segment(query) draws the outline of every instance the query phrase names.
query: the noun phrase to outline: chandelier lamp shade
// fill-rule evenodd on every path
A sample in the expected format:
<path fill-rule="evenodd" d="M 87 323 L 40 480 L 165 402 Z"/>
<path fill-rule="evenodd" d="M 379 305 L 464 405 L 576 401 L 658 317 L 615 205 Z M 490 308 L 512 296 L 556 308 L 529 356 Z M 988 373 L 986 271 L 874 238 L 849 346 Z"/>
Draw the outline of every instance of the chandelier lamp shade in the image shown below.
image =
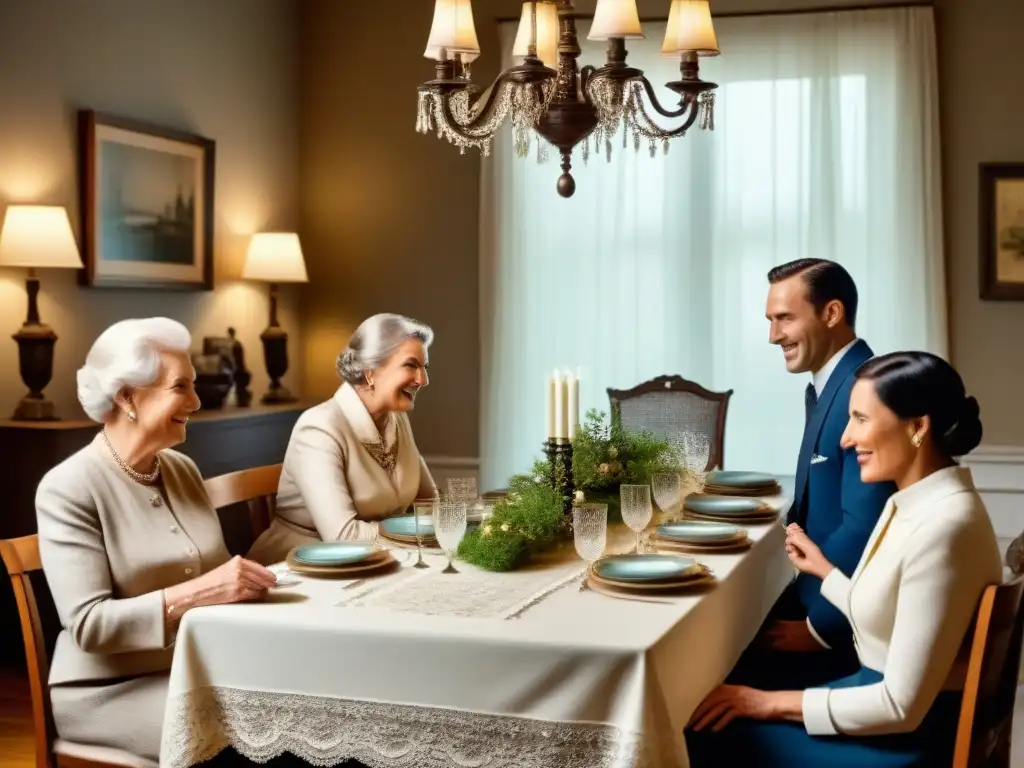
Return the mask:
<path fill-rule="evenodd" d="M 634 0 L 598 0 L 588 39 L 608 42 L 604 66 L 578 65 L 581 55 L 572 0 L 530 0 L 524 2 L 512 53 L 518 63 L 502 72 L 486 91 L 471 81 L 470 64 L 481 55 L 470 0 L 435 0 L 434 16 L 424 56 L 435 61 L 435 77 L 419 86 L 417 130 L 446 139 L 464 152 L 470 146 L 488 155 L 495 135 L 506 121 L 510 122 L 516 154 L 527 156 L 536 137 L 539 160 L 545 160 L 549 144 L 560 155 L 562 172 L 556 187 L 562 197 L 571 197 L 577 187 L 571 172 L 573 150 L 579 145 L 585 163 L 591 152 L 604 152 L 610 160 L 613 137 L 621 127 L 625 146 L 631 137 L 636 151 L 646 142 L 653 158 L 659 142 L 667 153 L 670 140 L 684 136 L 690 128 L 713 129 L 714 83 L 699 79 L 698 58 L 720 54 L 708 0 L 672 0 L 661 55 L 679 60 L 680 78 L 665 85 L 680 98 L 677 105 L 662 106 L 643 71 L 627 64 L 626 40 L 645 38 Z"/>

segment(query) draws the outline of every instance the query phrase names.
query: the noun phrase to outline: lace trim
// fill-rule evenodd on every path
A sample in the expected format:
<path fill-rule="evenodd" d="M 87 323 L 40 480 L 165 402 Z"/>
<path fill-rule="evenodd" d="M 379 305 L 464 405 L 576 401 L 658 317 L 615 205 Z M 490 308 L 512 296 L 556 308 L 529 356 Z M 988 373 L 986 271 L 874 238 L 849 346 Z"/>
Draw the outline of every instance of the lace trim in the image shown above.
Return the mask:
<path fill-rule="evenodd" d="M 329 766 L 355 758 L 371 768 L 631 768 L 655 768 L 655 762 L 640 736 L 606 724 L 553 722 L 444 709 L 214 687 L 194 689 L 169 701 L 160 765 L 164 768 L 187 768 L 212 758 L 229 745 L 251 761 L 263 763 L 288 752 L 315 766 Z"/>

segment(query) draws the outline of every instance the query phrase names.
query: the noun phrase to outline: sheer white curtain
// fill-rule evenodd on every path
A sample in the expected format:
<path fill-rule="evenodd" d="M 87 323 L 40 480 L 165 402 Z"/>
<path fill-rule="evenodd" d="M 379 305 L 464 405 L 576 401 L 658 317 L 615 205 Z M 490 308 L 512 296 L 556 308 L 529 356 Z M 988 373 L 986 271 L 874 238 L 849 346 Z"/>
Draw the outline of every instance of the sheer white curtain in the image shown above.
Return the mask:
<path fill-rule="evenodd" d="M 559 171 L 555 153 L 543 164 L 514 156 L 510 134 L 500 138 L 483 169 L 481 222 L 482 380 L 481 487 L 502 486 L 511 474 L 528 469 L 545 436 L 545 377 L 556 367 L 580 368 L 582 408 L 608 410 L 607 387 L 625 388 L 661 374 L 680 374 L 715 390 L 734 389 L 727 422 L 726 467 L 793 473 L 803 424 L 803 389 L 809 378 L 786 374 L 780 351 L 767 343 L 766 272 L 774 265 L 799 257 L 828 257 L 846 265 L 857 283 L 861 301 L 856 330 L 878 353 L 912 347 L 946 355 L 946 309 L 942 246 L 936 67 L 933 17 L 930 7 L 716 20 L 722 56 L 701 61 L 702 77 L 719 83 L 714 132 L 697 131 L 673 141 L 667 157 L 614 143 L 612 161 L 574 154 L 575 197 L 564 201 L 554 190 Z M 645 41 L 628 41 L 629 60 L 657 84 L 678 78 L 677 64 L 659 55 L 663 25 L 647 23 Z M 603 62 L 603 44 L 583 42 L 586 63 Z M 503 59 L 509 65 L 515 26 L 502 29 Z M 664 105 L 674 105 L 670 91 L 660 90 Z"/>

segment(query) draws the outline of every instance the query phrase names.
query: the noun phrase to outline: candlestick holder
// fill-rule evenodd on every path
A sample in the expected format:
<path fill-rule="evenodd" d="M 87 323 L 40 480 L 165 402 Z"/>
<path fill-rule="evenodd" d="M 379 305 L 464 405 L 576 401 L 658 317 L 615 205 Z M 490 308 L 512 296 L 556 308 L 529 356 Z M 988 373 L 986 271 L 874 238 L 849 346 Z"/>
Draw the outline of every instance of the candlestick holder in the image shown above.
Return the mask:
<path fill-rule="evenodd" d="M 557 483 L 557 466 L 556 462 L 557 454 L 557 439 L 549 437 L 543 444 L 543 451 L 547 459 L 548 467 L 548 481 L 552 488 L 556 487 Z"/>
<path fill-rule="evenodd" d="M 570 441 L 558 442 L 556 450 L 559 467 L 558 477 L 560 482 L 558 489 L 562 498 L 563 513 L 571 517 L 575 493 L 572 467 L 573 459 L 573 448 Z"/>

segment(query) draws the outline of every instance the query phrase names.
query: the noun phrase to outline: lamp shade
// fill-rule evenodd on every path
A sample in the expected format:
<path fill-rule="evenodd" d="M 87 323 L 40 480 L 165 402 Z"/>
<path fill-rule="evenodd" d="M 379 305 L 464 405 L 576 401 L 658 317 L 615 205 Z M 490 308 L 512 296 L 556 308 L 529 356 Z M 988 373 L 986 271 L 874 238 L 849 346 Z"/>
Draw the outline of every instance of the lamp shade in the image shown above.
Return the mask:
<path fill-rule="evenodd" d="M 560 34 L 557 6 L 553 2 L 539 1 L 535 3 L 524 1 L 520 21 L 513 47 L 512 56 L 517 57 L 527 57 L 531 35 L 533 19 L 533 8 L 536 7 L 536 48 L 537 56 L 546 66 L 557 70 L 558 56 L 558 45 Z"/>
<path fill-rule="evenodd" d="M 0 236 L 0 266 L 36 268 L 82 268 L 83 264 L 65 208 L 60 206 L 12 205 L 7 207 Z"/>
<path fill-rule="evenodd" d="M 720 53 L 710 11 L 709 0 L 673 0 L 670 11 L 661 53 L 673 58 L 684 52 L 694 52 L 702 56 L 714 56 Z"/>
<path fill-rule="evenodd" d="M 475 54 L 474 58 L 479 55 L 480 49 L 472 13 L 471 0 L 435 0 L 434 16 L 424 56 L 436 60 L 440 58 L 440 50 L 447 50 L 447 58 L 452 58 L 453 53 Z"/>
<path fill-rule="evenodd" d="M 640 39 L 645 37 L 642 31 L 635 0 L 598 0 L 595 13 L 588 36 L 589 40 L 607 40 L 611 38 Z"/>
<path fill-rule="evenodd" d="M 243 279 L 247 279 L 272 283 L 302 283 L 309 282 L 299 239 L 297 233 L 258 233 L 253 235 L 249 245 L 246 261 L 242 275 Z"/>

